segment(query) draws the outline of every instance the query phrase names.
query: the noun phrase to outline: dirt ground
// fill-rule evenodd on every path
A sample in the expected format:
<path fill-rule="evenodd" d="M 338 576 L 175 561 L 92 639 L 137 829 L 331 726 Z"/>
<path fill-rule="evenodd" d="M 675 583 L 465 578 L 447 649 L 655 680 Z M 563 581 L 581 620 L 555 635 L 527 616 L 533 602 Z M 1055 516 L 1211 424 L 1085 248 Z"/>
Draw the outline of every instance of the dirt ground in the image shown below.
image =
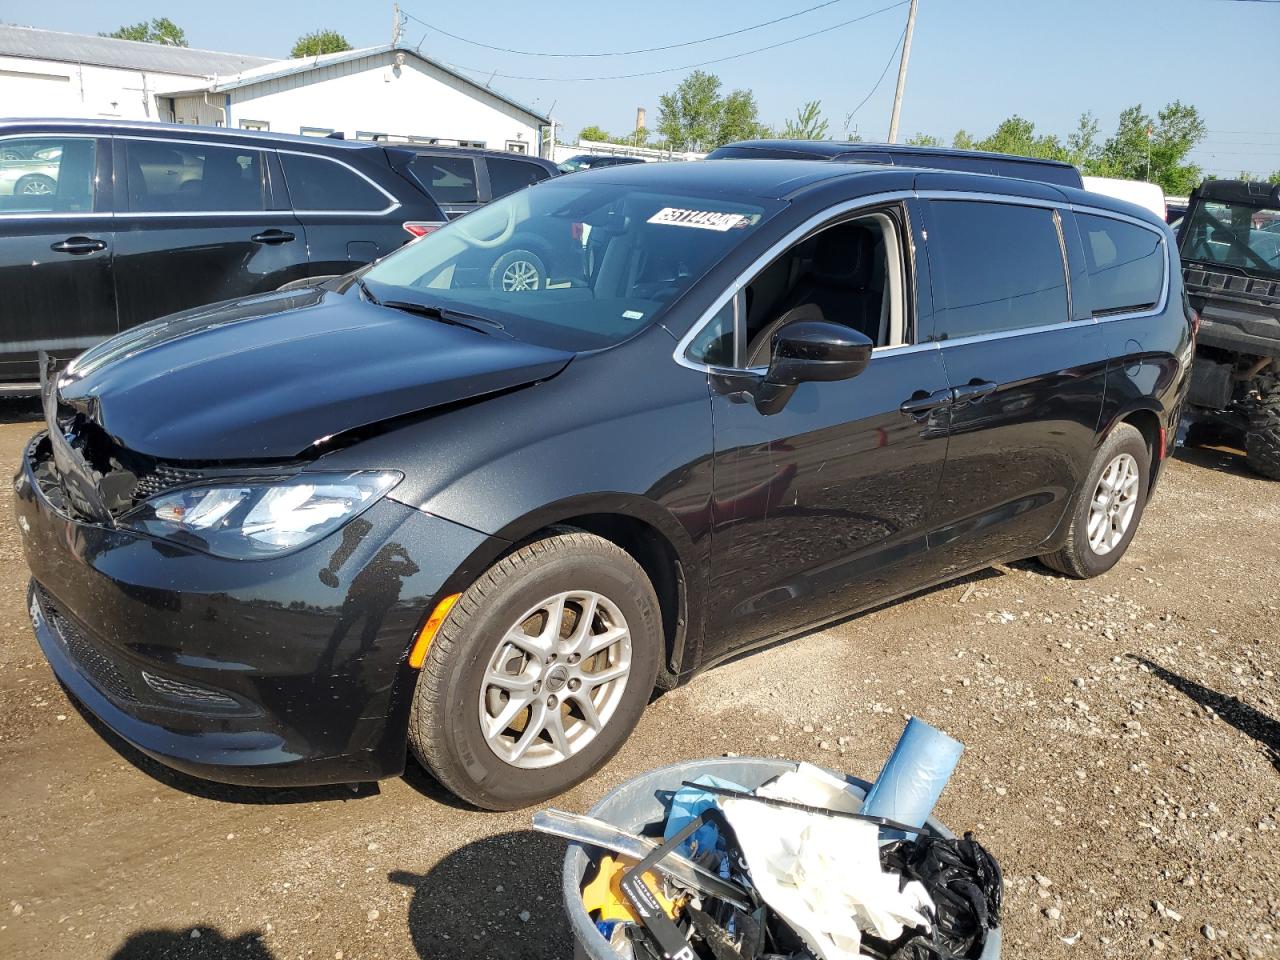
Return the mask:
<path fill-rule="evenodd" d="M 873 779 L 910 713 L 961 738 L 968 748 L 937 812 L 948 825 L 973 829 L 1001 860 L 1006 875 L 1006 957 L 1280 957 L 1280 486 L 1248 475 L 1233 457 L 1190 450 L 1172 464 L 1125 561 L 1096 582 L 1070 582 L 1031 564 L 984 573 L 721 667 L 655 702 L 620 755 L 601 773 L 556 802 L 581 811 L 624 778 L 669 761 L 728 753 L 807 759 Z M 0 510 L 0 958 L 24 958 L 507 958 L 571 956 L 558 882 L 563 843 L 529 831 L 529 811 L 494 815 L 457 807 L 422 771 L 354 793 L 347 788 L 263 792 L 210 785 L 169 773 L 89 723 L 60 692 L 33 639 L 24 605 L 26 573 L 10 515 L 8 483 Z M 32 423 L 0 424 L 0 470 L 10 475 Z"/>

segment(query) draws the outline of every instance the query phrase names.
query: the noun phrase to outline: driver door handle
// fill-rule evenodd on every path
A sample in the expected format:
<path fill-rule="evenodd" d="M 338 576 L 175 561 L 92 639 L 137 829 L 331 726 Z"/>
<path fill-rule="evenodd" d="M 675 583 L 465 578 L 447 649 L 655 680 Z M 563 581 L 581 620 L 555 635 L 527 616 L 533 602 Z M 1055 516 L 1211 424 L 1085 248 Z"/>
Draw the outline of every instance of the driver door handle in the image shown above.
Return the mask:
<path fill-rule="evenodd" d="M 921 420 L 925 419 L 933 410 L 953 404 L 953 392 L 949 387 L 929 393 L 919 390 L 901 404 L 899 408 L 902 414 Z"/>
<path fill-rule="evenodd" d="M 966 385 L 954 388 L 954 404 L 959 405 L 980 400 L 994 393 L 998 389 L 998 384 L 988 381 L 975 381 Z"/>
<path fill-rule="evenodd" d="M 267 245 L 285 243 L 293 241 L 296 237 L 293 233 L 277 229 L 270 229 L 256 234 L 250 238 L 253 242 Z"/>
<path fill-rule="evenodd" d="M 74 236 L 52 244 L 50 249 L 56 252 L 80 255 L 106 250 L 107 243 L 103 240 L 82 236 Z"/>

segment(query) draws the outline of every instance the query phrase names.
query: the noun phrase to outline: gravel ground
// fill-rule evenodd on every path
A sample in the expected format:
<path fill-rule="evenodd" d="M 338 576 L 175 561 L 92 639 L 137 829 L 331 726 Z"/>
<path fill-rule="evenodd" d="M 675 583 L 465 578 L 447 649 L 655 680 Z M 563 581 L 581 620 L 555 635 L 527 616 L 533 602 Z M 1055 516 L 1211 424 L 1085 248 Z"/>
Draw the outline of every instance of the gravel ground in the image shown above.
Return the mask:
<path fill-rule="evenodd" d="M 937 811 L 953 827 L 973 829 L 1001 860 L 1007 880 L 1006 957 L 1280 957 L 1280 655 L 1280 486 L 1254 478 L 1222 452 L 1191 451 L 1172 464 L 1127 558 L 1105 577 L 1085 583 L 1059 578 L 1030 563 L 983 573 L 718 668 L 654 703 L 624 750 L 603 772 L 556 802 L 583 811 L 615 783 L 665 762 L 729 752 L 812 760 L 872 779 L 910 714 L 919 715 L 961 739 L 968 749 Z M 265 792 L 209 785 L 168 772 L 90 724 L 63 695 L 36 648 L 24 610 L 25 570 L 6 502 L 0 513 L 0 957 L 403 958 L 571 956 L 557 880 L 563 844 L 528 831 L 528 813 L 490 814 L 460 808 L 419 770 L 373 787 Z M 12 471 L 32 423 L 0 424 L 0 467 Z"/>

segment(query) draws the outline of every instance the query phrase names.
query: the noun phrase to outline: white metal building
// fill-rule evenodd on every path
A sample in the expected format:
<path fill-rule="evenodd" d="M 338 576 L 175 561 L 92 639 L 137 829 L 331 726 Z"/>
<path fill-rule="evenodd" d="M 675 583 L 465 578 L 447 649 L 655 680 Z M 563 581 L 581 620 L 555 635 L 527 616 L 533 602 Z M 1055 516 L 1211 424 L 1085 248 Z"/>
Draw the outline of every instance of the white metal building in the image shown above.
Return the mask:
<path fill-rule="evenodd" d="M 349 138 L 381 138 L 469 145 L 549 156 L 553 139 L 551 119 L 414 51 L 387 45 L 294 60 L 280 60 L 0 25 L 0 117 L 98 117 L 170 121 L 324 136 L 338 131 Z"/>

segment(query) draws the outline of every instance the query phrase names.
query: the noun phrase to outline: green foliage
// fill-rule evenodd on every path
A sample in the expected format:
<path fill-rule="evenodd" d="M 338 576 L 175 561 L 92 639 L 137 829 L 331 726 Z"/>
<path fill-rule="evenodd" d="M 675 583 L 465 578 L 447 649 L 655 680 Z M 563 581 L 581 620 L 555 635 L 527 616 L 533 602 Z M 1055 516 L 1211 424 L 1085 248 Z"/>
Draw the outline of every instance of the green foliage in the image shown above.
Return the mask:
<path fill-rule="evenodd" d="M 817 100 L 807 102 L 797 109 L 795 118 L 787 120 L 779 136 L 784 139 L 807 140 L 816 140 L 827 139 L 828 123 L 821 115 L 821 102 Z"/>
<path fill-rule="evenodd" d="M 1280 184 L 1280 170 L 1276 170 L 1267 175 L 1255 174 L 1249 171 L 1241 171 L 1236 178 L 1240 180 L 1266 182 L 1272 184 Z"/>
<path fill-rule="evenodd" d="M 124 26 L 113 32 L 99 35 L 106 37 L 184 47 L 189 46 L 184 30 L 166 17 L 159 17 L 151 20 Z"/>
<path fill-rule="evenodd" d="M 596 125 L 589 125 L 584 127 L 580 130 L 578 139 L 596 142 L 607 142 L 611 140 L 610 134 L 600 126 Z"/>
<path fill-rule="evenodd" d="M 724 96 L 720 95 L 721 82 L 718 76 L 696 69 L 681 81 L 674 90 L 661 96 L 659 102 L 658 131 L 667 144 L 676 149 L 708 151 L 729 142 L 760 136 L 763 128 L 758 119 L 758 108 L 753 93 L 748 90 L 735 90 Z"/>
<path fill-rule="evenodd" d="M 303 35 L 294 44 L 290 53 L 290 58 L 301 58 L 345 51 L 353 49 L 351 45 L 344 36 L 334 30 L 328 29 L 319 29 Z"/>
<path fill-rule="evenodd" d="M 1077 166 L 1086 174 L 1134 180 L 1149 180 L 1160 185 L 1168 195 L 1185 196 L 1204 178 L 1201 167 L 1186 161 L 1187 155 L 1205 136 L 1205 125 L 1195 107 L 1174 101 L 1159 111 L 1155 119 L 1144 113 L 1141 105 L 1131 106 L 1121 113 L 1115 134 L 1099 144 L 1100 125 L 1091 112 L 1081 114 L 1075 130 L 1063 142 L 1053 134 L 1037 134 L 1033 122 L 1016 115 L 1004 120 L 991 135 L 979 140 L 965 130 L 958 131 L 952 141 L 955 148 L 984 150 L 1045 159 L 1065 160 Z"/>
<path fill-rule="evenodd" d="M 918 132 L 905 141 L 905 145 L 931 147 L 940 147 L 945 146 L 942 138 L 932 135 Z"/>
<path fill-rule="evenodd" d="M 1154 119 L 1144 113 L 1140 104 L 1122 111 L 1116 134 L 1105 141 L 1095 170 L 1088 170 L 1102 175 L 1137 180 L 1149 180 L 1160 185 L 1168 195 L 1186 196 L 1203 180 L 1203 170 L 1197 165 L 1185 162 L 1187 154 L 1205 137 L 1205 125 L 1195 107 L 1175 101 L 1162 108 Z"/>

